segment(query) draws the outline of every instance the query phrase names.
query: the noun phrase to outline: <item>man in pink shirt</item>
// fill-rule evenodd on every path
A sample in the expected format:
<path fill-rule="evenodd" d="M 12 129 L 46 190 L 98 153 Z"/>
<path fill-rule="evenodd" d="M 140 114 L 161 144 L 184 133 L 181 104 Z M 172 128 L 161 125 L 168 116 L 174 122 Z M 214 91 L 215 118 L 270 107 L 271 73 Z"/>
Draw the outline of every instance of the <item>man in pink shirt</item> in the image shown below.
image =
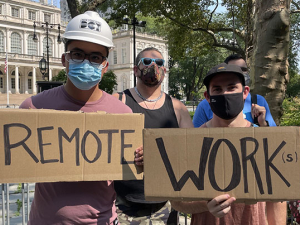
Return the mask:
<path fill-rule="evenodd" d="M 233 203 L 237 200 L 228 194 L 223 194 L 209 201 L 180 202 L 172 201 L 172 207 L 179 211 L 192 214 L 192 225 L 268 225 L 281 225 L 286 224 L 286 203 L 272 202 L 260 202 L 253 204 Z M 241 68 L 235 65 L 231 65 L 223 63 L 211 69 L 205 77 L 203 82 L 207 89 L 204 94 L 205 98 L 209 103 L 213 112 L 213 118 L 201 126 L 201 128 L 222 127 L 250 127 L 255 126 L 244 118 L 243 113 L 244 102 L 249 92 L 249 87 L 245 85 L 245 79 Z"/>
<path fill-rule="evenodd" d="M 49 109 L 91 112 L 98 111 L 105 111 L 109 113 L 128 113 L 132 112 L 130 108 L 114 97 L 99 89 L 98 85 L 102 77 L 107 70 L 108 64 L 107 60 L 109 49 L 113 47 L 112 34 L 109 26 L 96 12 L 88 11 L 86 13 L 79 15 L 71 20 L 67 26 L 64 36 L 65 52 L 62 56 L 62 64 L 66 67 L 66 71 L 68 78 L 65 85 L 45 91 L 25 100 L 20 107 L 25 108 Z M 115 205 L 115 196 L 114 186 L 112 181 L 94 181 L 92 182 L 72 182 L 38 183 L 36 185 L 34 199 L 32 204 L 29 221 L 28 225 L 61 224 L 71 225 L 78 224 L 100 224 L 106 225 L 110 224 L 114 225 L 118 224 L 117 215 Z"/>

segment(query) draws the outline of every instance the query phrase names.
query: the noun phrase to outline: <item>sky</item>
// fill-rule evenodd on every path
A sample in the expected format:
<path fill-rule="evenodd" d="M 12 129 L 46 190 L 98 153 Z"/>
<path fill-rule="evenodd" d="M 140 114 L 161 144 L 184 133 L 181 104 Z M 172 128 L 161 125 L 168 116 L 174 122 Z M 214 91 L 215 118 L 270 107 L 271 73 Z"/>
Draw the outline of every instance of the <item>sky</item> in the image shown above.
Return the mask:
<path fill-rule="evenodd" d="M 53 0 L 53 2 L 55 5 L 56 7 L 60 8 L 60 0 Z M 32 0 L 30 1 L 38 2 L 41 0 Z M 48 0 L 48 3 L 51 4 L 51 0 Z M 57 4 L 55 4 L 55 3 L 56 3 Z"/>
<path fill-rule="evenodd" d="M 216 11 L 217 13 L 221 13 L 226 11 L 226 8 L 220 4 L 219 3 L 217 10 Z M 215 6 L 212 6 L 208 8 L 212 11 L 213 9 L 214 11 Z"/>

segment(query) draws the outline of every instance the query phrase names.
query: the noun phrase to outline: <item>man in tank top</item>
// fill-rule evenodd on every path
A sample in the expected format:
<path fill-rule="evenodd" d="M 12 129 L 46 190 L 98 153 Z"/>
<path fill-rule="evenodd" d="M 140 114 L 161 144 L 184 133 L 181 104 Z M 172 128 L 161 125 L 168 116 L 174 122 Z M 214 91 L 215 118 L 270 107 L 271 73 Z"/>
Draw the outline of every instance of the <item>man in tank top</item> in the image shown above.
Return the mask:
<path fill-rule="evenodd" d="M 125 90 L 124 93 L 114 95 L 131 108 L 134 113 L 141 113 L 145 114 L 145 128 L 189 128 L 193 126 L 189 113 L 185 106 L 178 100 L 171 97 L 160 89 L 166 71 L 165 62 L 161 53 L 158 49 L 150 47 L 145 49 L 138 54 L 135 61 L 134 73 L 137 79 L 137 86 L 133 88 Z M 145 201 L 144 190 L 144 181 L 115 181 L 115 188 L 117 195 L 117 199 L 116 203 L 117 207 L 118 217 L 121 224 L 177 224 L 177 218 L 178 216 L 176 211 L 171 211 L 171 206 L 169 202 L 163 202 L 159 201 L 155 202 Z M 142 158 L 142 148 L 136 150 L 136 161 Z M 142 166 L 142 160 L 135 163 Z"/>
<path fill-rule="evenodd" d="M 228 194 L 224 194 L 214 198 L 213 200 L 209 201 L 180 202 L 172 201 L 172 206 L 179 211 L 192 214 L 191 225 L 263 225 L 286 224 L 286 203 L 270 202 L 259 202 L 255 204 L 233 203 L 237 200 Z M 250 90 L 248 86 L 245 86 L 245 79 L 242 71 L 239 66 L 223 63 L 212 68 L 207 74 L 203 82 L 207 89 L 204 94 L 205 98 L 209 103 L 213 113 L 213 116 L 211 120 L 203 124 L 200 128 L 215 127 L 250 127 L 254 125 L 246 120 L 243 115 L 244 102 Z"/>

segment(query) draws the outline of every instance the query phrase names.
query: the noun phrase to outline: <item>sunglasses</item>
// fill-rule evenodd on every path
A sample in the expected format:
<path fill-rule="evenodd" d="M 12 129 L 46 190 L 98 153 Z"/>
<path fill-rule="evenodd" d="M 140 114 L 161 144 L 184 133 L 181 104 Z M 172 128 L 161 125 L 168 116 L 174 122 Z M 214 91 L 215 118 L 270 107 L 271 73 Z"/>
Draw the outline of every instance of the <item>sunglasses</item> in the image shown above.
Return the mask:
<path fill-rule="evenodd" d="M 138 64 L 138 65 L 142 62 L 144 66 L 148 66 L 151 65 L 152 62 L 155 62 L 158 67 L 164 66 L 164 64 L 165 60 L 163 59 L 159 59 L 145 58 L 141 58 L 141 59 Z"/>

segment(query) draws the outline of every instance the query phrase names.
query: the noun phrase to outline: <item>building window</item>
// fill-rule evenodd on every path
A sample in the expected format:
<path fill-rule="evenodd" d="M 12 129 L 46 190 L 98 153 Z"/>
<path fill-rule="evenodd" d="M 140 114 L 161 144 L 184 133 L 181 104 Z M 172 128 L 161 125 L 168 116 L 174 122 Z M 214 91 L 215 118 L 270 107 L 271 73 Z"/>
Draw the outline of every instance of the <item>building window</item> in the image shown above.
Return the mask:
<path fill-rule="evenodd" d="M 122 64 L 125 64 L 126 62 L 126 48 L 123 48 L 122 51 Z"/>
<path fill-rule="evenodd" d="M 123 24 L 121 28 L 122 31 L 127 31 L 128 29 L 128 24 Z"/>
<path fill-rule="evenodd" d="M 36 12 L 32 11 L 28 11 L 28 19 L 31 20 L 36 20 Z"/>
<path fill-rule="evenodd" d="M 115 49 L 113 52 L 113 63 L 116 64 L 117 64 L 117 52 Z"/>
<path fill-rule="evenodd" d="M 12 17 L 19 17 L 19 9 L 17 8 L 11 8 L 11 13 Z"/>
<path fill-rule="evenodd" d="M 22 53 L 21 44 L 21 36 L 17 33 L 13 32 L 15 33 L 12 33 L 11 38 L 11 53 L 16 53 L 20 54 Z"/>
<path fill-rule="evenodd" d="M 33 35 L 29 35 L 28 38 L 27 42 L 28 48 L 28 55 L 37 55 L 37 43 L 33 41 Z"/>
<path fill-rule="evenodd" d="M 15 77 L 11 78 L 12 89 L 15 89 L 15 78 L 13 78 Z M 19 86 L 18 84 L 20 90 L 21 82 L 20 78 L 21 74 L 19 72 Z M 13 76 L 15 76 L 15 71 L 14 71 L 10 74 Z"/>
<path fill-rule="evenodd" d="M 4 35 L 2 31 L 0 31 L 0 52 L 4 52 Z"/>
<path fill-rule="evenodd" d="M 1 75 L 0 80 L 0 88 L 3 88 L 3 77 Z"/>
<path fill-rule="evenodd" d="M 2 12 L 2 5 L 0 5 L 0 14 L 4 14 Z"/>
<path fill-rule="evenodd" d="M 127 88 L 127 80 L 125 76 L 124 75 L 122 82 L 123 90 L 126 90 Z"/>
<path fill-rule="evenodd" d="M 49 56 L 52 56 L 52 47 L 53 43 L 51 39 L 49 37 L 48 39 L 49 52 Z M 47 40 L 45 37 L 43 40 L 43 52 L 46 56 L 47 52 Z"/>
<path fill-rule="evenodd" d="M 50 23 L 51 17 L 52 16 L 48 14 L 44 14 L 44 22 L 46 22 Z"/>
<path fill-rule="evenodd" d="M 28 89 L 32 89 L 32 79 L 28 79 Z"/>
<path fill-rule="evenodd" d="M 11 88 L 14 89 L 15 89 L 15 78 L 11 78 Z"/>

